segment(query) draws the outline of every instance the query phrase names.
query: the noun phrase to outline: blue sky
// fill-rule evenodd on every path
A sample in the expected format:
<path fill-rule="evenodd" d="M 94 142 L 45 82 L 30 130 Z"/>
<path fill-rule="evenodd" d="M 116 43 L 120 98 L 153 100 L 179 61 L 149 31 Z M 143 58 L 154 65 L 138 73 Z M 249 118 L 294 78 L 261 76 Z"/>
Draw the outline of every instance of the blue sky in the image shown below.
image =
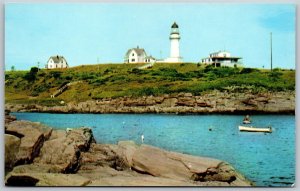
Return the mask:
<path fill-rule="evenodd" d="M 225 49 L 233 55 L 242 57 L 245 67 L 270 68 L 270 31 L 273 35 L 273 67 L 288 68 L 295 68 L 295 6 L 291 4 L 218 4 L 176 3 L 172 4 L 144 3 L 136 3 L 112 4 L 104 3 L 90 4 L 6 4 L 5 9 L 5 69 L 9 71 L 12 65 L 18 70 L 26 70 L 40 62 L 40 67 L 44 67 L 49 57 L 57 54 L 65 56 L 70 66 L 86 64 L 106 63 L 122 63 L 126 51 L 138 45 L 146 50 L 147 54 L 159 58 L 168 58 L 170 46 L 169 38 L 170 28 L 174 20 L 178 23 L 181 36 L 180 45 L 180 53 L 185 62 L 198 62 L 202 58 L 207 57 L 209 53 Z"/>

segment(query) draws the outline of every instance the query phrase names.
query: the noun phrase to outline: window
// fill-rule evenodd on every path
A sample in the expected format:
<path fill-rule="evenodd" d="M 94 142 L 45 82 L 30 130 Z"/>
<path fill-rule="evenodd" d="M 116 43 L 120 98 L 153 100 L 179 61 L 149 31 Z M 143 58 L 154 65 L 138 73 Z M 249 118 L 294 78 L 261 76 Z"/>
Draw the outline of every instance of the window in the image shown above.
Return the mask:
<path fill-rule="evenodd" d="M 132 53 L 132 56 L 134 56 L 134 53 Z"/>
<path fill-rule="evenodd" d="M 135 59 L 131 59 L 131 62 L 135 62 Z"/>

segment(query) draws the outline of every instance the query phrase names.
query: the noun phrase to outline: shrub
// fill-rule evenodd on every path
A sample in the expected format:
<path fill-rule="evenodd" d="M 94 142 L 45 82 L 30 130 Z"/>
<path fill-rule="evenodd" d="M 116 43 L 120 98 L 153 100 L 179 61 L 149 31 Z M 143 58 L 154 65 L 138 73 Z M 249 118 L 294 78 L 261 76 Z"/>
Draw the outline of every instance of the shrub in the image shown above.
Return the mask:
<path fill-rule="evenodd" d="M 274 70 L 270 72 L 269 76 L 271 81 L 278 81 L 282 75 L 282 73 L 277 70 Z"/>
<path fill-rule="evenodd" d="M 39 70 L 37 67 L 32 67 L 30 71 L 29 72 L 25 74 L 24 79 L 26 79 L 26 80 L 31 82 L 36 80 L 36 75 Z"/>
<path fill-rule="evenodd" d="M 260 70 L 253 68 L 243 68 L 240 72 L 240 74 L 245 74 L 254 72 L 258 72 Z"/>
<path fill-rule="evenodd" d="M 50 76 L 56 78 L 54 79 L 59 79 L 61 76 L 62 72 L 60 71 L 51 71 L 50 74 Z"/>

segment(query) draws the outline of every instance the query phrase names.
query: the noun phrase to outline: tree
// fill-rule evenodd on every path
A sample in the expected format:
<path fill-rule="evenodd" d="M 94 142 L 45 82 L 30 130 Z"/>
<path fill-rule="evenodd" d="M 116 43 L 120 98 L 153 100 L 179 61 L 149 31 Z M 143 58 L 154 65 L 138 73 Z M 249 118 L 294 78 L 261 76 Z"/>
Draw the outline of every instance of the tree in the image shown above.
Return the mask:
<path fill-rule="evenodd" d="M 39 70 L 37 67 L 32 67 L 30 71 L 29 72 L 25 74 L 24 78 L 29 81 L 35 81 L 36 79 L 36 75 Z"/>
<path fill-rule="evenodd" d="M 15 71 L 15 66 L 11 66 L 11 71 Z"/>

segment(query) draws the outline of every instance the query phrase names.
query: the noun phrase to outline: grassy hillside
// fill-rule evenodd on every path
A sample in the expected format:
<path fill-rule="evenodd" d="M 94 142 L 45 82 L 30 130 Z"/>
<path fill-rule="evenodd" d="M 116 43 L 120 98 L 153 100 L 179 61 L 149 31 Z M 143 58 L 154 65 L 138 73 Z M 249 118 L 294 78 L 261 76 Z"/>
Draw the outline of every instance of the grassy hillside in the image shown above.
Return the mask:
<path fill-rule="evenodd" d="M 211 90 L 232 91 L 242 92 L 246 90 L 254 92 L 275 91 L 295 90 L 295 70 L 284 70 L 276 69 L 271 72 L 268 70 L 261 70 L 249 68 L 217 68 L 190 63 L 176 64 L 168 63 L 164 63 L 160 64 L 155 64 L 152 68 L 141 70 L 136 68 L 143 64 L 111 64 L 89 65 L 80 66 L 67 69 L 45 70 L 38 70 L 32 67 L 31 71 L 21 71 L 5 72 L 5 98 L 6 102 L 28 103 L 31 102 L 49 105 L 56 105 L 60 100 L 77 102 L 86 100 L 110 97 L 155 95 L 168 94 L 183 92 L 189 92 L 195 95 L 199 95 Z M 70 86 L 67 90 L 55 98 L 50 98 L 50 95 L 69 82 L 76 82 L 78 81 L 82 82 Z"/>

